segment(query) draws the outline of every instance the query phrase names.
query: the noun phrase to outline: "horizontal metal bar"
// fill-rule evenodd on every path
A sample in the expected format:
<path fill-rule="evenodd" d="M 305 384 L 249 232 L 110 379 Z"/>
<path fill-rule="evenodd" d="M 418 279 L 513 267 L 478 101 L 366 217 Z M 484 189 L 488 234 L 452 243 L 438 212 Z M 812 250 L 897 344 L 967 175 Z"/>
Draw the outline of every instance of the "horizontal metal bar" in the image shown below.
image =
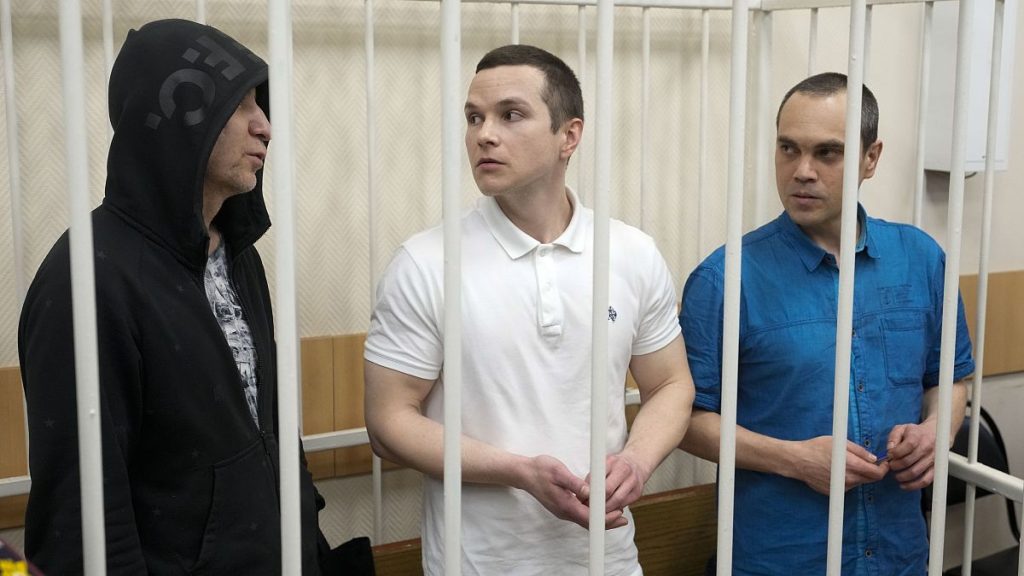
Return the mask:
<path fill-rule="evenodd" d="M 615 0 L 614 5 L 618 7 L 647 8 L 692 9 L 732 10 L 731 0 Z M 773 11 L 820 8 L 837 8 L 850 6 L 850 0 L 750 0 L 748 8 L 752 11 Z M 461 0 L 465 3 L 509 4 L 513 3 L 546 6 L 596 6 L 596 0 Z M 906 4 L 922 4 L 930 0 L 867 0 L 867 5 Z M 437 0 L 411 0 L 437 2 Z M 936 0 L 940 1 L 957 1 L 955 0 Z"/>
<path fill-rule="evenodd" d="M 850 6 L 850 0 L 762 0 L 758 8 L 763 11 L 775 11 L 805 9 L 820 8 L 837 8 Z M 930 0 L 868 0 L 866 5 L 909 4 L 923 4 Z M 954 1 L 952 0 L 938 0 L 941 1 Z"/>
<path fill-rule="evenodd" d="M 306 453 L 311 453 L 341 448 L 365 445 L 369 443 L 367 431 L 365 427 L 303 436 L 302 440 L 304 449 Z"/>
<path fill-rule="evenodd" d="M 635 388 L 626 388 L 625 401 L 625 405 L 639 405 L 641 401 L 639 390 Z"/>
<path fill-rule="evenodd" d="M 949 453 L 949 475 L 961 479 L 968 483 L 1001 495 L 1017 502 L 1024 502 L 1024 480 L 1005 473 L 980 463 L 970 464 L 964 456 L 954 453 Z"/>
<path fill-rule="evenodd" d="M 688 9 L 719 9 L 723 10 L 732 9 L 731 0 L 616 0 L 612 3 L 617 7 Z M 520 4 L 551 6 L 597 6 L 597 0 L 462 0 L 463 3 Z M 750 9 L 755 10 L 760 8 L 761 0 L 751 0 Z M 428 1 L 436 3 L 438 0 L 416 0 L 420 1 Z"/>
<path fill-rule="evenodd" d="M 8 478 L 0 479 L 0 498 L 4 497 L 28 494 L 31 486 L 31 480 L 29 476 L 20 476 Z"/>

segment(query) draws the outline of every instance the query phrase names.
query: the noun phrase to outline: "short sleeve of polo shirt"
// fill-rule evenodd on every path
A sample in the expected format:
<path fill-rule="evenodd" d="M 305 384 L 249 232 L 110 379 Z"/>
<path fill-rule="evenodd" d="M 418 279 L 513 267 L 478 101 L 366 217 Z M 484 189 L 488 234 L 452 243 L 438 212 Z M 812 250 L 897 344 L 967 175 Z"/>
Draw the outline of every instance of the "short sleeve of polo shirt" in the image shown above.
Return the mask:
<path fill-rule="evenodd" d="M 645 286 L 647 293 L 642 295 L 641 308 L 642 312 L 637 337 L 634 341 L 631 354 L 635 356 L 651 353 L 659 350 L 671 343 L 681 332 L 676 316 L 675 297 L 676 293 L 671 274 L 663 257 L 654 245 L 653 240 L 649 240 L 651 257 L 647 279 Z"/>
<path fill-rule="evenodd" d="M 402 247 L 398 250 L 378 284 L 376 300 L 364 349 L 364 358 L 371 362 L 409 375 L 428 380 L 437 380 L 443 363 L 443 338 L 439 327 L 437 314 L 440 309 L 440 295 L 430 278 L 426 275 L 406 249 Z"/>
<path fill-rule="evenodd" d="M 953 381 L 957 382 L 973 373 L 975 369 L 972 353 L 972 346 L 966 319 L 962 295 L 958 293 L 957 298 L 957 322 L 954 358 Z M 936 333 L 929 350 L 923 382 L 925 388 L 937 386 L 939 382 L 941 347 L 941 328 Z M 940 258 L 941 266 L 937 267 L 935 273 L 931 279 L 936 307 L 935 313 L 937 318 L 942 318 L 945 262 L 945 255 L 941 253 Z"/>
<path fill-rule="evenodd" d="M 720 411 L 721 393 L 721 371 L 724 287 L 721 276 L 712 269 L 702 266 L 692 272 L 684 287 L 679 320 L 687 350 L 687 357 L 696 393 L 693 407 L 714 412 Z"/>

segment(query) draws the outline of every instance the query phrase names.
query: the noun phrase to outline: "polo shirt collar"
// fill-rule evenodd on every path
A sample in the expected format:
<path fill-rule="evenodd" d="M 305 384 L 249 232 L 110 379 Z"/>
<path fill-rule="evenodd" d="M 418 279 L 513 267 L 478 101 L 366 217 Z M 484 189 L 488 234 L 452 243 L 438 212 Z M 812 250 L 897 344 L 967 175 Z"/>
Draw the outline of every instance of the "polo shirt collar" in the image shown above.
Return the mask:
<path fill-rule="evenodd" d="M 511 259 L 517 259 L 533 251 L 541 243 L 514 225 L 504 213 L 493 197 L 486 196 L 478 199 L 477 206 L 492 235 L 502 247 Z M 582 208 L 574 191 L 566 185 L 565 191 L 569 198 L 573 211 L 569 224 L 559 237 L 550 244 L 562 246 L 575 253 L 582 253 L 586 244 L 586 227 L 583 222 Z"/>
<path fill-rule="evenodd" d="M 778 220 L 779 225 L 786 237 L 791 239 L 790 243 L 807 269 L 812 272 L 823 262 L 828 254 L 825 250 L 816 245 L 790 218 L 787 213 L 783 211 Z M 867 217 L 866 212 L 862 205 L 858 202 L 857 217 L 860 231 L 855 250 L 856 253 L 864 252 L 867 256 L 876 259 L 881 256 L 877 243 L 871 233 L 872 222 Z"/>

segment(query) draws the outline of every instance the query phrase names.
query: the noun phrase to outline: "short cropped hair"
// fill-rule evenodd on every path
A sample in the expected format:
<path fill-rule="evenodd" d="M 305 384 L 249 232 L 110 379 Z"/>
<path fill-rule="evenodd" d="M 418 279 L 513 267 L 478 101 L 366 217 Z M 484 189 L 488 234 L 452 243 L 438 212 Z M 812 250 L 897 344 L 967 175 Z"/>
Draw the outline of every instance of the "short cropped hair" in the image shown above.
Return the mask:
<path fill-rule="evenodd" d="M 782 109 L 793 94 L 797 93 L 819 97 L 826 97 L 841 93 L 845 93 L 847 89 L 847 75 L 834 72 L 825 72 L 806 78 L 788 91 L 784 97 L 777 113 L 776 124 L 777 129 Z M 861 143 L 864 151 L 877 140 L 878 133 L 879 111 L 877 100 L 872 92 L 867 86 L 863 84 L 862 97 L 861 126 Z"/>
<path fill-rule="evenodd" d="M 540 48 L 534 46 L 518 44 L 496 48 L 484 55 L 477 65 L 476 72 L 502 66 L 516 66 L 523 65 L 535 68 L 543 73 L 545 81 L 541 96 L 549 111 L 552 132 L 556 132 L 567 121 L 574 118 L 584 119 L 582 91 L 578 80 L 572 69 L 556 56 Z"/>

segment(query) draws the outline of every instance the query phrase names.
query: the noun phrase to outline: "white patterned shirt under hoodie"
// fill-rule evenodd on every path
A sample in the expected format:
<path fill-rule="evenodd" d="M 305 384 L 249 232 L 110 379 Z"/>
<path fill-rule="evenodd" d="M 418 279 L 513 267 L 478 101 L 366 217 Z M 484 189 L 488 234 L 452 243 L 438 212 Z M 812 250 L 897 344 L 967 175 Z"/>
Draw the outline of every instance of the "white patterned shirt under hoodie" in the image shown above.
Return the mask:
<path fill-rule="evenodd" d="M 258 392 L 257 387 L 257 356 L 248 325 L 229 278 L 226 253 L 222 242 L 215 251 L 209 256 L 204 276 L 205 291 L 212 311 L 222 330 L 232 353 L 238 369 L 245 398 L 251 415 L 258 428 L 259 426 L 257 407 Z"/>

